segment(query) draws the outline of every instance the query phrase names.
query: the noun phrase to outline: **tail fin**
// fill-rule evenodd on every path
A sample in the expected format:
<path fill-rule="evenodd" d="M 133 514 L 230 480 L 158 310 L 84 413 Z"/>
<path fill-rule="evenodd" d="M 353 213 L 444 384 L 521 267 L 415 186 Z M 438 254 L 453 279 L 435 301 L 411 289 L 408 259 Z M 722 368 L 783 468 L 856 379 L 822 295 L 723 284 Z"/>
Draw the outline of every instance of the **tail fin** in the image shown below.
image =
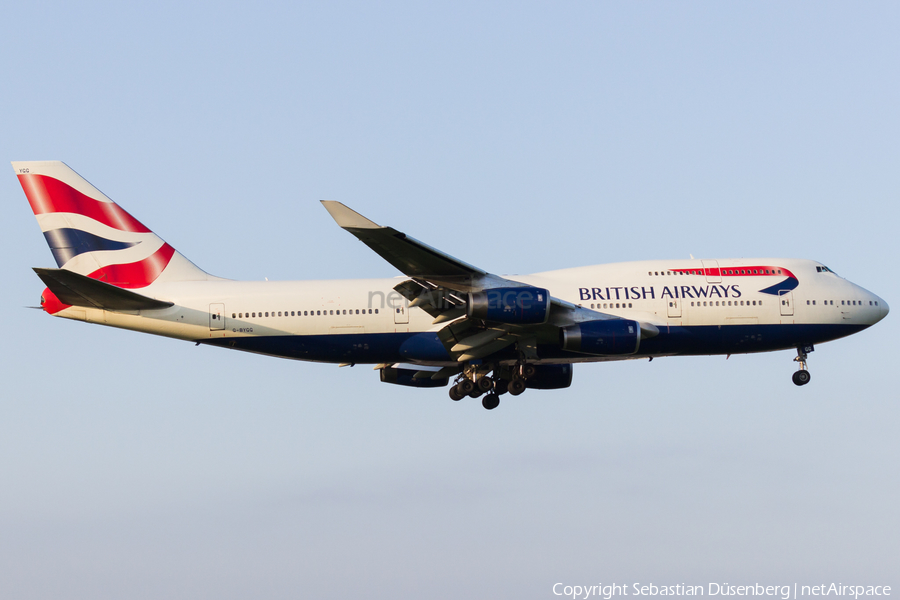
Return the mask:
<path fill-rule="evenodd" d="M 122 288 L 144 288 L 156 282 L 209 280 L 216 279 L 200 269 L 61 161 L 45 161 L 41 162 L 12 162 L 14 169 L 59 267 Z"/>

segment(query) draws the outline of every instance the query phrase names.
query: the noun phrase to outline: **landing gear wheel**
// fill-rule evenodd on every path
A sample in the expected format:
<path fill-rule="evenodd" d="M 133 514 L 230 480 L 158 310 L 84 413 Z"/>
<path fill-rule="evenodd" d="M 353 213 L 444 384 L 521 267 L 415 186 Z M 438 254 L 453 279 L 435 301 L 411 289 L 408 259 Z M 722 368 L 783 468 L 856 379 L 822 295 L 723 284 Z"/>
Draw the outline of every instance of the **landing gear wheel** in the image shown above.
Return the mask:
<path fill-rule="evenodd" d="M 486 393 L 491 391 L 493 387 L 493 381 L 489 377 L 485 376 L 479 379 L 476 385 L 480 391 Z"/>
<path fill-rule="evenodd" d="M 529 379 L 535 375 L 536 371 L 536 366 L 529 364 L 527 364 L 522 367 L 522 374 L 525 380 Z"/>
<path fill-rule="evenodd" d="M 515 379 L 509 383 L 508 390 L 511 395 L 515 396 L 519 395 L 525 391 L 526 387 L 525 381 L 520 379 Z"/>
<path fill-rule="evenodd" d="M 806 385 L 810 381 L 811 377 L 809 371 L 805 370 L 799 370 L 792 375 L 792 380 L 795 385 L 800 386 Z"/>
<path fill-rule="evenodd" d="M 476 389 L 475 384 L 470 380 L 466 379 L 457 384 L 458 391 L 464 396 L 468 396 Z"/>
<path fill-rule="evenodd" d="M 450 398 L 454 401 L 458 401 L 462 399 L 464 395 L 460 393 L 457 385 L 455 385 L 450 388 L 449 393 Z"/>
<path fill-rule="evenodd" d="M 501 395 L 508 393 L 509 389 L 509 381 L 504 379 L 498 379 L 495 384 L 494 390 L 496 394 Z"/>
<path fill-rule="evenodd" d="M 500 401 L 498 395 L 493 393 L 488 393 L 490 394 L 485 395 L 482 401 L 483 407 L 488 410 L 492 410 L 498 407 Z"/>
<path fill-rule="evenodd" d="M 474 387 L 472 392 L 471 392 L 467 395 L 472 398 L 477 398 L 483 395 L 484 393 L 480 388 L 476 387 Z"/>

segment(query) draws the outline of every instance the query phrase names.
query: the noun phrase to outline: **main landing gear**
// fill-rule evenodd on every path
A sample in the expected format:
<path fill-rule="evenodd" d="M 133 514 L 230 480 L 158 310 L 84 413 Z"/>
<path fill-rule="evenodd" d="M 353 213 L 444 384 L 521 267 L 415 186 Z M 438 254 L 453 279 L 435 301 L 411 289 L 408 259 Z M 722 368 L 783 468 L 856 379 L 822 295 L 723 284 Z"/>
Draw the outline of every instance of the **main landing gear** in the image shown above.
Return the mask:
<path fill-rule="evenodd" d="M 497 364 L 486 369 L 477 365 L 471 365 L 466 367 L 458 380 L 449 390 L 449 397 L 456 402 L 466 397 L 477 398 L 483 396 L 482 404 L 485 409 L 492 410 L 499 406 L 499 397 L 507 392 L 514 396 L 520 395 L 527 388 L 526 381 L 536 373 L 535 365 L 520 363 L 512 367 L 501 367 Z"/>
<path fill-rule="evenodd" d="M 798 355 L 792 360 L 798 362 L 799 370 L 794 373 L 792 377 L 792 380 L 795 385 L 800 386 L 806 385 L 812 377 L 807 369 L 807 363 L 808 353 L 814 350 L 814 346 L 810 345 L 808 346 L 802 346 L 797 348 Z"/>

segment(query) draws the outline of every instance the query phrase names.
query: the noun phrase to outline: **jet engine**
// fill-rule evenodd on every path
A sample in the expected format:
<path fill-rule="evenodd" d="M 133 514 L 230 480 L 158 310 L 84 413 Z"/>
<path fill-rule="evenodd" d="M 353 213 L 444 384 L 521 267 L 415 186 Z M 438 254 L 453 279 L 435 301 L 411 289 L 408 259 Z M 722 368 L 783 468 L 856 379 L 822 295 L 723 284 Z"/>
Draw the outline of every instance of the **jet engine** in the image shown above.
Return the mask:
<path fill-rule="evenodd" d="M 570 386 L 572 382 L 573 372 L 573 364 L 560 364 L 558 365 L 534 365 L 535 369 L 535 373 L 526 382 L 526 387 L 532 389 L 541 389 L 545 390 L 566 388 Z"/>
<path fill-rule="evenodd" d="M 415 378 L 414 375 L 419 371 L 416 369 L 412 369 L 392 367 L 385 367 L 380 370 L 380 378 L 382 382 L 389 383 L 411 387 L 421 387 L 425 388 L 440 387 L 446 386 L 449 382 L 449 378 L 434 379 L 428 378 Z"/>
<path fill-rule="evenodd" d="M 635 354 L 638 350 L 642 336 L 640 323 L 632 320 L 616 319 L 589 321 L 566 327 L 561 329 L 560 342 L 563 349 L 570 351 L 596 355 L 624 355 Z"/>
<path fill-rule="evenodd" d="M 548 321 L 551 303 L 549 293 L 546 289 L 533 287 L 513 287 L 511 288 L 494 288 L 468 294 L 467 311 L 467 317 L 509 324 L 540 324 Z"/>

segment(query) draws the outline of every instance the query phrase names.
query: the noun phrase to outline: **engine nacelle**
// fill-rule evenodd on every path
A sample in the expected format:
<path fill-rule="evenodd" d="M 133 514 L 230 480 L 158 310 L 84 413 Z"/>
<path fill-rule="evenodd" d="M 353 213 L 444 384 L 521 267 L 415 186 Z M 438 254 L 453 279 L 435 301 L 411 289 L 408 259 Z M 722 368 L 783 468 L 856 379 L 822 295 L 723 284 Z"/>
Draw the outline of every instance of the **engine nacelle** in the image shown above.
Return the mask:
<path fill-rule="evenodd" d="M 584 322 L 561 329 L 561 345 L 564 350 L 596 355 L 625 355 L 634 354 L 638 351 L 641 338 L 641 329 L 640 324 L 633 320 L 611 319 Z"/>
<path fill-rule="evenodd" d="M 567 388 L 572 384 L 573 371 L 573 364 L 561 364 L 559 365 L 535 365 L 535 374 L 526 381 L 526 388 L 546 390 Z"/>
<path fill-rule="evenodd" d="M 549 293 L 546 289 L 533 287 L 515 287 L 511 288 L 495 288 L 468 294 L 467 317 L 511 324 L 540 324 L 548 321 L 551 303 Z"/>
<path fill-rule="evenodd" d="M 419 370 L 390 367 L 385 367 L 380 370 L 380 377 L 382 382 L 412 387 L 429 388 L 446 386 L 449 382 L 449 378 L 434 379 L 428 378 L 413 378 Z"/>

